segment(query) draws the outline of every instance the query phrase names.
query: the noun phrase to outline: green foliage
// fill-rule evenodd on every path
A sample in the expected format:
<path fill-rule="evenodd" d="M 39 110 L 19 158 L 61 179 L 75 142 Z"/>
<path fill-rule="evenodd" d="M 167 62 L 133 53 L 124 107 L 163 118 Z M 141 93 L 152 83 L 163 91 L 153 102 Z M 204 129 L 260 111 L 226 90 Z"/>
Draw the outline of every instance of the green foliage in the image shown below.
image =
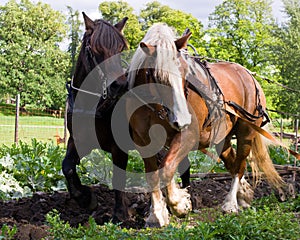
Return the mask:
<path fill-rule="evenodd" d="M 121 229 L 116 225 L 107 222 L 104 226 L 98 226 L 93 218 L 91 216 L 89 219 L 88 225 L 86 226 L 79 225 L 78 228 L 72 228 L 69 223 L 61 220 L 59 216 L 58 211 L 54 209 L 54 210 L 50 212 L 46 215 L 46 219 L 51 228 L 50 228 L 49 232 L 51 237 L 55 239 L 95 239 L 125 239 L 130 237 L 126 229 Z"/>
<path fill-rule="evenodd" d="M 269 153 L 272 160 L 274 164 L 276 164 L 285 165 L 294 163 L 294 156 L 293 156 L 290 154 L 289 154 L 288 150 L 283 148 L 283 147 L 274 146 L 270 146 L 269 149 Z"/>
<path fill-rule="evenodd" d="M 300 85 L 299 77 L 300 73 L 300 64 L 299 66 L 300 58 L 300 2 L 297 0 L 284 0 L 284 11 L 288 18 L 288 21 L 277 29 L 277 30 L 274 34 L 280 42 L 280 44 L 278 44 L 272 48 L 274 55 L 274 62 L 278 65 L 279 71 L 279 78 L 281 83 L 299 92 L 295 92 L 281 88 L 279 90 L 278 96 L 276 100 L 277 109 L 282 111 L 299 115 L 300 109 L 300 103 L 299 99 Z"/>
<path fill-rule="evenodd" d="M 1 229 L 1 231 L 0 240 L 4 239 L 7 240 L 11 240 L 15 239 L 14 237 L 17 232 L 17 227 L 14 225 L 13 227 L 7 226 L 9 225 L 4 224 Z"/>
<path fill-rule="evenodd" d="M 202 23 L 196 18 L 192 15 L 179 10 L 173 9 L 166 5 L 163 5 L 157 1 L 153 1 L 146 4 L 145 8 L 141 10 L 140 17 L 142 24 L 142 30 L 147 31 L 149 27 L 158 22 L 162 22 L 172 27 L 177 31 L 177 35 L 180 37 L 187 27 L 191 30 L 192 36 L 189 42 L 195 46 L 199 54 L 204 55 L 206 54 L 204 46 L 204 40 L 202 39 L 204 34 L 203 27 Z"/>
<path fill-rule="evenodd" d="M 273 197 L 260 200 L 256 206 L 244 211 L 238 215 L 228 215 L 220 216 L 215 223 L 214 229 L 218 232 L 215 239 L 297 239 L 300 235 L 299 220 L 295 219 L 294 213 L 286 210 L 289 208 L 290 203 L 279 203 L 277 199 L 273 195 Z"/>
<path fill-rule="evenodd" d="M 270 32 L 273 30 L 274 20 L 272 16 L 271 1 L 267 0 L 245 0 L 241 1 L 237 0 L 227 0 L 216 7 L 214 12 L 209 17 L 209 29 L 208 34 L 210 38 L 210 47 L 209 54 L 213 57 L 237 62 L 253 71 L 259 70 L 261 74 L 261 68 L 269 65 L 268 61 L 270 53 L 269 50 L 269 46 L 276 43 Z"/>
<path fill-rule="evenodd" d="M 139 21 L 137 15 L 133 14 L 134 9 L 125 1 L 121 0 L 117 1 L 107 1 L 103 2 L 99 5 L 99 9 L 103 18 L 104 19 L 112 23 L 113 24 L 115 24 L 125 17 L 128 17 L 128 20 L 124 29 L 124 34 L 128 42 L 131 49 L 133 49 L 137 48 L 138 44 L 140 41 L 143 35 Z"/>
<path fill-rule="evenodd" d="M 128 162 L 127 171 L 134 172 L 143 172 L 145 171 L 144 167 L 144 163 L 142 158 L 138 151 L 137 150 L 136 150 L 129 151 L 129 153 Z"/>
<path fill-rule="evenodd" d="M 68 10 L 68 17 L 67 22 L 70 27 L 70 28 L 68 36 L 70 40 L 70 43 L 68 47 L 68 53 L 70 54 L 71 62 L 70 78 L 72 77 L 75 71 L 76 63 L 79 52 L 80 42 L 80 36 L 82 33 L 80 29 L 80 28 L 82 24 L 79 18 L 79 11 L 75 11 L 69 6 L 67 6 Z"/>
<path fill-rule="evenodd" d="M 274 194 L 271 197 L 261 199 L 255 202 L 253 207 L 238 214 L 227 214 L 223 215 L 221 212 L 216 213 L 214 217 L 216 220 L 212 222 L 210 217 L 202 221 L 198 221 L 190 227 L 188 218 L 184 223 L 179 223 L 174 219 L 169 226 L 163 228 L 153 229 L 142 229 L 138 230 L 130 229 L 123 229 L 116 225 L 109 223 L 99 227 L 91 217 L 87 225 L 76 228 L 70 227 L 69 223 L 63 222 L 60 218 L 58 212 L 55 210 L 47 214 L 46 218 L 50 228 L 50 236 L 56 239 L 196 239 L 274 239 L 298 239 L 300 235 L 299 219 L 296 219 L 293 212 L 299 211 L 300 195 L 295 200 L 283 203 L 279 203 Z"/>
<path fill-rule="evenodd" d="M 191 151 L 188 156 L 190 161 L 191 167 L 191 172 L 194 173 L 201 173 L 216 172 L 220 172 L 227 171 L 224 166 L 223 162 L 217 162 L 216 159 L 213 159 L 207 155 L 199 151 Z M 216 157 L 217 156 L 216 152 L 212 149 L 210 149 L 209 152 L 212 153 L 214 153 Z"/>
<path fill-rule="evenodd" d="M 18 2 L 14 0 L 9 0 L 6 5 L 0 7 L 0 47 L 1 51 L 0 60 L 0 74 L 1 78 L 0 87 L 0 94 L 1 98 L 9 96 L 14 97 L 17 93 L 21 93 L 21 105 L 31 104 L 37 106 L 57 108 L 64 106 L 65 95 L 64 84 L 69 63 L 66 53 L 59 49 L 59 45 L 65 36 L 66 28 L 64 24 L 64 16 L 57 11 L 54 11 L 49 5 L 39 2 L 35 4 L 28 0 L 22 0 Z"/>
<path fill-rule="evenodd" d="M 81 159 L 80 165 L 77 167 L 79 175 L 83 184 L 95 184 L 100 182 L 107 185 L 111 187 L 112 186 L 111 181 L 112 177 L 113 165 L 111 158 L 111 154 L 99 149 L 95 149 L 89 154 Z"/>
<path fill-rule="evenodd" d="M 20 197 L 25 196 L 37 191 L 47 191 L 45 192 L 61 189 L 65 189 L 64 181 L 64 177 L 61 171 L 61 164 L 65 151 L 58 146 L 56 146 L 52 143 L 44 143 L 36 141 L 36 139 L 32 139 L 31 145 L 21 142 L 17 145 L 12 145 L 12 147 L 3 146 L 0 150 L 0 161 L 1 165 L 0 170 L 0 179 L 2 187 L 2 197 L 6 198 L 13 197 Z"/>

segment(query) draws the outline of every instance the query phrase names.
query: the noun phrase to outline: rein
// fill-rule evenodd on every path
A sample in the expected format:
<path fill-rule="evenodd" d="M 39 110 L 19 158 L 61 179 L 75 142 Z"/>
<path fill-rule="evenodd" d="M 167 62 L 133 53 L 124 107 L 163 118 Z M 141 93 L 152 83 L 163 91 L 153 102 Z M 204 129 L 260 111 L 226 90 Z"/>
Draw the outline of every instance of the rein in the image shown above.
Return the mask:
<path fill-rule="evenodd" d="M 77 90 L 77 91 L 85 93 L 91 95 L 96 96 L 100 98 L 101 97 L 106 100 L 108 92 L 107 89 L 107 78 L 105 74 L 98 63 L 95 56 L 92 51 L 90 45 L 87 45 L 85 49 L 87 57 L 89 56 L 93 63 L 98 73 L 99 79 L 101 79 L 103 80 L 102 87 L 102 94 L 99 93 L 86 90 L 76 87 L 74 85 L 73 76 L 70 82 L 70 85 L 71 89 Z M 128 66 L 129 65 L 127 61 L 123 59 L 120 60 Z M 90 65 L 89 64 L 89 73 L 92 69 Z M 89 62 L 89 59 L 87 59 L 88 61 L 86 62 Z M 67 87 L 68 93 L 69 91 Z"/>

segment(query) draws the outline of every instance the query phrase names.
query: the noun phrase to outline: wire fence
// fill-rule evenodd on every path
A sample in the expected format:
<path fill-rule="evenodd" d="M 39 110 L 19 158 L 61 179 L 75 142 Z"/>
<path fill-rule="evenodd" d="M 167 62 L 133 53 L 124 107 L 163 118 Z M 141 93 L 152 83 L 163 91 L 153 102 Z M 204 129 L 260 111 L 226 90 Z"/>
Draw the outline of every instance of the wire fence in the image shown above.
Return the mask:
<path fill-rule="evenodd" d="M 52 141 L 58 144 L 60 143 L 65 144 L 66 134 L 67 134 L 65 120 L 65 113 L 64 109 L 56 110 L 49 110 L 30 108 L 17 108 L 17 103 L 16 105 L 10 104 L 2 104 L 0 107 L 0 145 L 4 144 L 9 146 L 20 141 L 30 143 L 32 138 L 36 138 L 37 140 L 45 142 Z M 18 118 L 17 115 L 18 110 L 19 111 Z"/>
<path fill-rule="evenodd" d="M 42 141 L 52 141 L 58 144 L 66 144 L 67 136 L 65 113 L 64 109 L 57 110 L 45 109 L 26 108 L 18 107 L 18 101 L 14 104 L 0 104 L 0 144 L 10 145 L 19 141 L 30 142 L 32 138 Z M 287 145 L 293 144 L 297 150 L 300 143 L 300 139 L 298 130 L 299 120 L 294 120 L 300 118 L 299 114 L 293 114 L 270 109 L 266 109 L 270 112 L 275 112 L 282 117 L 281 118 L 272 120 L 273 124 L 271 131 L 282 141 L 286 140 Z M 291 117 L 294 119 L 286 119 Z"/>

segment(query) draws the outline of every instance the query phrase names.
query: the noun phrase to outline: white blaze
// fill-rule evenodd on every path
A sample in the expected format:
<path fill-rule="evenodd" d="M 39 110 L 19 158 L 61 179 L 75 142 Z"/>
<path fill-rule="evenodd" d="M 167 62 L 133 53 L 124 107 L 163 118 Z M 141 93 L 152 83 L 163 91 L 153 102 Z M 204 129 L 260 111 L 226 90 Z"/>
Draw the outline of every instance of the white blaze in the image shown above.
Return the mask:
<path fill-rule="evenodd" d="M 182 128 L 191 124 L 191 115 L 188 110 L 187 101 L 184 94 L 183 88 L 183 84 L 181 79 L 170 74 L 170 82 L 172 87 L 173 97 L 173 112 L 175 116 L 175 120 L 180 128 Z"/>

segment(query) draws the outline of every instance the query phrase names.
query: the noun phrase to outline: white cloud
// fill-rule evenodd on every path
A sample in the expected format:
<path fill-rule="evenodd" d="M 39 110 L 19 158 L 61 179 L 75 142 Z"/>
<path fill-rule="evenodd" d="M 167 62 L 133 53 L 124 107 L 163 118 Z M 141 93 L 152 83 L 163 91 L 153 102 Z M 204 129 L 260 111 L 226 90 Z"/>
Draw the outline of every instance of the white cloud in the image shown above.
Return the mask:
<path fill-rule="evenodd" d="M 216 5 L 220 4 L 223 0 L 186 0 L 182 1 L 166 0 L 157 0 L 163 4 L 169 6 L 172 8 L 181 10 L 185 12 L 190 13 L 201 21 L 201 22 L 205 24 L 207 23 L 208 15 L 213 12 Z M 75 10 L 83 11 L 87 13 L 90 17 L 94 19 L 99 18 L 99 14 L 98 9 L 100 3 L 104 1 L 104 0 L 49 0 L 40 0 L 43 2 L 51 5 L 55 9 L 64 12 L 66 11 L 66 6 L 71 6 Z M 282 11 L 283 7 L 282 0 L 273 0 L 273 12 L 276 19 L 280 22 L 283 20 L 283 15 Z M 126 0 L 134 9 L 137 14 L 141 8 L 145 7 L 147 2 L 152 2 L 152 0 L 148 0 L 144 1 L 140 0 Z M 1 5 L 5 4 L 9 0 L 0 0 Z M 39 0 L 33 0 L 36 2 Z"/>

